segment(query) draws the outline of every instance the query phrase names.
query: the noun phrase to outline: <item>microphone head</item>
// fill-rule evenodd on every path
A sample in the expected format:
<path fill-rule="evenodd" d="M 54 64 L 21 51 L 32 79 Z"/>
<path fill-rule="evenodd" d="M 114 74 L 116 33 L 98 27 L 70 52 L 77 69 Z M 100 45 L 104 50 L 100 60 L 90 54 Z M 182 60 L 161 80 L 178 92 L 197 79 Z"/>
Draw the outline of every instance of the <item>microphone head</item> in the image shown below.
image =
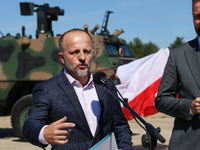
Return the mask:
<path fill-rule="evenodd" d="M 101 71 L 97 72 L 93 75 L 93 80 L 96 84 L 100 85 L 104 84 L 100 81 L 101 77 L 107 77 L 107 75 L 103 72 L 99 72 Z"/>

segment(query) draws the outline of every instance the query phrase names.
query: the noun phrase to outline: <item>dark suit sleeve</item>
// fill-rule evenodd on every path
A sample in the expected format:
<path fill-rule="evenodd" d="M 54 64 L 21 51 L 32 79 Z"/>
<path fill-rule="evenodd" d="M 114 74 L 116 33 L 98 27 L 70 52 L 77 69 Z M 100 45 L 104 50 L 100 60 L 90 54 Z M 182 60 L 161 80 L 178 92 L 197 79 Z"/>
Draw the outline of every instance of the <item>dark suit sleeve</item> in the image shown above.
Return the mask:
<path fill-rule="evenodd" d="M 40 85 L 42 84 L 37 84 L 39 85 L 36 85 L 33 91 L 32 106 L 29 111 L 29 113 L 28 117 L 25 122 L 23 126 L 23 133 L 25 137 L 28 141 L 34 145 L 37 145 L 41 147 L 43 147 L 45 146 L 38 142 L 39 137 L 39 133 L 43 126 L 47 124 L 48 114 L 49 114 L 50 106 L 48 99 L 48 94 L 45 90 L 45 88 Z"/>
<path fill-rule="evenodd" d="M 155 106 L 157 110 L 171 116 L 187 120 L 190 120 L 190 108 L 192 101 L 192 99 L 184 98 L 181 94 L 181 98 L 176 98 L 178 93 L 182 87 L 185 89 L 189 87 L 184 87 L 184 85 L 180 79 L 181 73 L 183 76 L 183 71 L 180 72 L 181 69 L 184 70 L 184 61 L 181 62 L 182 59 L 184 59 L 182 55 L 178 53 L 174 54 L 174 49 L 170 50 L 170 53 L 164 72 L 159 88 L 157 96 L 155 100 Z M 177 51 L 179 50 L 175 50 L 175 52 Z"/>
<path fill-rule="evenodd" d="M 120 104 L 118 100 L 116 98 L 114 101 L 114 121 L 113 128 L 115 135 L 117 144 L 119 149 L 127 150 L 131 150 L 133 149 L 131 140 L 132 138 L 132 133 L 130 129 L 129 125 L 122 111 L 121 105 Z"/>

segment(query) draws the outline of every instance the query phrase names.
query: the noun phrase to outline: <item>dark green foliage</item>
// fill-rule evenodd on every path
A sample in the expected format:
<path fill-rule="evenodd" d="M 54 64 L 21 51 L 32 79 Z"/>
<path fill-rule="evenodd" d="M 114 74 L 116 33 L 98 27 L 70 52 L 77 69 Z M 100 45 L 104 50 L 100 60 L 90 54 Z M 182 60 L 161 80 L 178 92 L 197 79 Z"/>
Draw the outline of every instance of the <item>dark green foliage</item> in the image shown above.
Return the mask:
<path fill-rule="evenodd" d="M 183 44 L 184 44 L 184 40 L 183 42 L 184 37 L 176 37 L 176 40 L 172 43 L 170 44 L 169 49 L 171 49 Z"/>
<path fill-rule="evenodd" d="M 135 57 L 136 58 L 141 58 L 156 52 L 159 50 L 158 46 L 150 41 L 149 43 L 142 43 L 142 41 L 137 37 L 133 39 L 133 42 L 130 41 L 128 45 L 131 51 Z"/>

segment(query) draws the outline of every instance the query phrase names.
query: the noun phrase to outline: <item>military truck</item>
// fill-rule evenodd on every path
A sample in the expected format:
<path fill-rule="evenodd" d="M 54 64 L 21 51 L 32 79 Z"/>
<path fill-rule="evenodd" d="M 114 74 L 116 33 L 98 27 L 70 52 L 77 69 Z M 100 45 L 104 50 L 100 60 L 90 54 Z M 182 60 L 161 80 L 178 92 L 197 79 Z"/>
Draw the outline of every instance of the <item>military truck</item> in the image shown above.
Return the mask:
<path fill-rule="evenodd" d="M 46 80 L 58 74 L 62 70 L 63 66 L 60 61 L 58 56 L 59 48 L 58 42 L 61 34 L 54 35 L 52 28 L 52 21 L 58 21 L 58 15 L 64 15 L 64 10 L 57 7 L 50 7 L 49 4 L 40 5 L 36 5 L 33 3 L 25 3 L 20 3 L 21 15 L 33 15 L 33 11 L 37 13 L 37 23 L 36 38 L 32 40 L 32 36 L 26 36 L 24 26 L 22 26 L 22 34 L 17 33 L 15 36 L 8 34 L 5 36 L 0 37 L 0 116 L 5 115 L 11 115 L 11 122 L 15 135 L 25 141 L 25 139 L 22 133 L 22 126 L 28 114 L 31 104 L 32 96 L 31 94 L 34 86 L 38 83 Z M 107 11 L 105 15 L 102 27 L 100 33 L 95 35 L 96 30 L 101 27 L 97 25 L 90 31 L 87 24 L 84 25 L 84 29 L 91 35 L 93 42 L 95 53 L 94 51 L 93 64 L 91 70 L 92 74 L 98 71 L 104 71 L 108 76 L 113 77 L 118 66 L 129 62 L 133 60 L 133 56 L 124 39 L 117 38 L 123 31 L 116 30 L 111 36 L 107 29 L 107 25 L 110 12 L 112 11 Z M 37 9 L 33 10 L 35 6 Z"/>

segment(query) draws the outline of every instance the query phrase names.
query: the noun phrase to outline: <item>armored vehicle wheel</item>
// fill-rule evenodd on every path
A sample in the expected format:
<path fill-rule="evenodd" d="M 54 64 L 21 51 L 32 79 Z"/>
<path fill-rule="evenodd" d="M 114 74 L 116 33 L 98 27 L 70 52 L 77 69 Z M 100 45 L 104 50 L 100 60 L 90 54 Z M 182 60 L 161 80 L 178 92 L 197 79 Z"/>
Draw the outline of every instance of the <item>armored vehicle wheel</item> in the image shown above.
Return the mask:
<path fill-rule="evenodd" d="M 22 131 L 22 127 L 25 121 L 28 116 L 28 112 L 31 106 L 32 96 L 32 94 L 28 94 L 30 95 L 26 95 L 19 99 L 14 105 L 11 111 L 11 122 L 13 129 L 13 130 L 17 137 L 18 136 L 21 140 L 26 141 L 27 141 L 24 137 Z"/>

